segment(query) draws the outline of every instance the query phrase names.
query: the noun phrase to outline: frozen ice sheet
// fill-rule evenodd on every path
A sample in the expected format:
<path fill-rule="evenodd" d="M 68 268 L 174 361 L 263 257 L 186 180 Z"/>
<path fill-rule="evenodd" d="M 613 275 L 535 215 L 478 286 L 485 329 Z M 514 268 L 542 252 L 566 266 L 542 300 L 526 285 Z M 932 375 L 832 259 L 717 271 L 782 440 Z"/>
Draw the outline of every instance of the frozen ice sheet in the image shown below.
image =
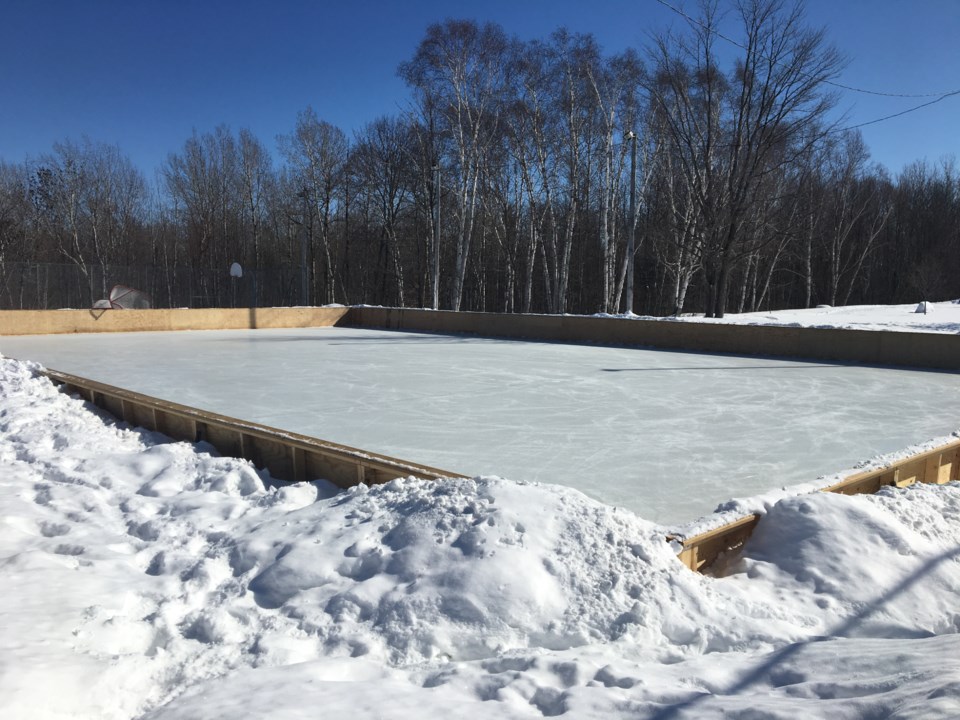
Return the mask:
<path fill-rule="evenodd" d="M 1 353 L 180 403 L 454 471 L 570 485 L 605 502 L 630 508 L 655 522 L 686 522 L 710 511 L 720 502 L 814 479 L 820 474 L 841 470 L 861 460 L 955 430 L 960 424 L 948 409 L 960 406 L 960 374 L 759 358 L 339 328 L 299 330 L 215 331 L 2 337 Z"/>

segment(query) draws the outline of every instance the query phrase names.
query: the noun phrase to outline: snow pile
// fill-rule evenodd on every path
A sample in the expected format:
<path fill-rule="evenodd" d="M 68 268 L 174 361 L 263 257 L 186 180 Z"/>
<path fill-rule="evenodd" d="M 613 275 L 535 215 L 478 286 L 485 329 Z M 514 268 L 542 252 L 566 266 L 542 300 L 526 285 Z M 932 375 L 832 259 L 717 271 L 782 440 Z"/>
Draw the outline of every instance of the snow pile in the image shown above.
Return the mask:
<path fill-rule="evenodd" d="M 898 331 L 960 334 L 960 300 L 941 302 L 922 301 L 918 304 L 844 306 L 840 307 L 820 306 L 816 308 L 744 313 L 728 313 L 721 319 L 705 318 L 701 316 L 683 316 L 676 318 L 661 318 L 672 321 L 719 323 L 750 325 L 772 325 L 804 327 Z"/>
<path fill-rule="evenodd" d="M 0 359 L 0 557 L 6 589 L 0 600 L 0 709 L 3 718 L 270 718 L 331 717 L 654 717 L 952 717 L 960 712 L 959 613 L 955 608 L 960 581 L 960 486 L 926 486 L 868 496 L 809 495 L 782 499 L 771 506 L 744 553 L 710 579 L 687 571 L 677 562 L 661 528 L 567 488 L 487 478 L 430 482 L 409 479 L 339 493 L 323 482 L 278 487 L 244 461 L 215 457 L 208 447 L 166 442 L 160 435 L 128 429 L 57 392 L 31 365 Z"/>

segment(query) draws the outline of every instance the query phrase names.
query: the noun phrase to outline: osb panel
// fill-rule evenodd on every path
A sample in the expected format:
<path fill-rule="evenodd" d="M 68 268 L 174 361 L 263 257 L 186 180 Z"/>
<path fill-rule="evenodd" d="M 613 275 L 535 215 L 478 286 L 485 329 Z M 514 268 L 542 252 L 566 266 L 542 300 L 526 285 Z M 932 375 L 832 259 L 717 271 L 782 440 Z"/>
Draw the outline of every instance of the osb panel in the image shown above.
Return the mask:
<path fill-rule="evenodd" d="M 247 447 L 248 456 L 256 467 L 266 467 L 274 477 L 293 481 L 295 477 L 292 448 L 279 442 L 258 437 L 247 435 L 244 440 Z"/>
<path fill-rule="evenodd" d="M 196 422 L 191 418 L 185 417 L 174 413 L 157 410 L 157 431 L 177 440 L 191 442 L 196 441 Z"/>
<path fill-rule="evenodd" d="M 175 309 L 127 310 L 20 310 L 0 311 L 0 335 L 15 335 L 184 330 L 323 327 L 336 325 L 347 312 L 348 308 L 308 308 Z"/>
<path fill-rule="evenodd" d="M 844 329 L 733 325 L 574 316 L 507 314 L 362 307 L 352 308 L 338 325 L 416 331 L 476 334 L 481 336 L 639 346 L 700 351 L 844 361 L 959 370 L 960 366 L 960 335 Z"/>
<path fill-rule="evenodd" d="M 242 433 L 235 429 L 221 426 L 214 423 L 203 423 L 204 427 L 202 435 L 203 439 L 216 447 L 220 454 L 235 457 L 245 457 Z"/>

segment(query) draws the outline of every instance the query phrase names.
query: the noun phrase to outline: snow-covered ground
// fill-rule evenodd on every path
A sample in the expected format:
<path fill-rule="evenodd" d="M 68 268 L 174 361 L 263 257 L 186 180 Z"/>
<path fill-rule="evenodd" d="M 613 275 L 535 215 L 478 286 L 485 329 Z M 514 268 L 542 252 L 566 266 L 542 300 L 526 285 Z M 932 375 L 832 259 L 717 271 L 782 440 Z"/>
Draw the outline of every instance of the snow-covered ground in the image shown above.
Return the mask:
<path fill-rule="evenodd" d="M 926 438 L 945 435 L 960 426 L 957 418 L 930 407 L 960 407 L 960 374 L 818 362 L 550 343 L 534 343 L 461 336 L 337 328 L 298 330 L 250 330 L 62 335 L 1 338 L 2 353 L 176 402 L 474 476 L 481 474 L 570 485 L 607 504 L 625 507 L 656 523 L 682 523 L 709 512 L 732 496 L 744 497 L 810 480 L 878 454 L 893 452 Z"/>
<path fill-rule="evenodd" d="M 516 483 L 493 478 L 436 482 L 405 480 L 338 493 L 322 482 L 276 487 L 247 463 L 124 426 L 59 392 L 30 364 L 0 359 L 0 578 L 0 716 L 6 719 L 79 718 L 221 719 L 252 718 L 543 718 L 954 718 L 960 716 L 960 483 L 884 491 L 875 496 L 805 495 L 784 498 L 770 507 L 743 554 L 714 578 L 691 573 L 679 565 L 659 526 L 560 486 Z"/>
<path fill-rule="evenodd" d="M 675 321 L 759 325 L 777 325 L 786 326 L 898 331 L 907 332 L 960 333 L 960 300 L 942 302 L 925 302 L 897 305 L 875 305 L 832 307 L 825 306 L 808 309 L 726 314 L 723 319 L 712 319 L 694 315 L 686 315 L 668 320 Z"/>

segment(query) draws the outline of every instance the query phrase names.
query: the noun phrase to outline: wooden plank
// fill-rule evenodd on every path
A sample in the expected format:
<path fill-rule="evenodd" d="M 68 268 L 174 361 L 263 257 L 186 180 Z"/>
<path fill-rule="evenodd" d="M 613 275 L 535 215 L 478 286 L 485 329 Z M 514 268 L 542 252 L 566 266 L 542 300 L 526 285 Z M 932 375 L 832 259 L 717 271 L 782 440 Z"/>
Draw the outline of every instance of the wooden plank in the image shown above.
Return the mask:
<path fill-rule="evenodd" d="M 122 420 L 123 418 L 123 403 L 122 398 L 106 393 L 100 392 L 100 403 L 97 404 L 109 413 Z"/>
<path fill-rule="evenodd" d="M 293 469 L 293 480 L 299 482 L 307 479 L 305 461 L 305 452 L 301 447 L 290 446 L 291 457 L 291 461 Z"/>
<path fill-rule="evenodd" d="M 79 333 L 224 329 L 285 328 L 324 327 L 336 325 L 349 312 L 348 308 L 297 307 L 293 308 L 232 308 L 117 310 L 0 310 L 0 327 L 5 335 L 25 335 Z"/>
<path fill-rule="evenodd" d="M 752 533 L 760 519 L 759 515 L 754 514 L 743 517 L 716 529 L 688 538 L 682 538 L 671 537 L 667 540 L 679 540 L 683 547 L 677 557 L 691 570 L 702 571 L 709 567 L 721 554 L 737 550 L 745 543 Z"/>
<path fill-rule="evenodd" d="M 960 466 L 960 440 L 955 440 L 943 446 L 901 459 L 888 466 L 853 474 L 832 486 L 824 488 L 822 492 L 833 492 L 847 495 L 873 493 L 886 486 L 906 487 L 916 482 L 944 482 L 956 480 Z M 750 515 L 703 534 L 684 539 L 672 537 L 667 540 L 679 540 L 683 546 L 677 557 L 690 569 L 702 572 L 707 569 L 721 554 L 739 549 L 751 535 L 759 520 L 759 515 Z"/>
<path fill-rule="evenodd" d="M 177 440 L 189 442 L 195 442 L 197 437 L 197 427 L 195 419 L 174 412 L 157 409 L 155 413 L 156 419 L 156 430 L 161 433 Z"/>
<path fill-rule="evenodd" d="M 918 482 L 922 482 L 925 472 L 927 461 L 931 458 L 927 457 L 905 463 L 897 468 L 896 486 L 901 488 L 906 487 Z"/>
<path fill-rule="evenodd" d="M 258 467 L 266 467 L 275 478 L 294 479 L 296 475 L 289 447 L 279 440 L 247 435 L 247 441 L 250 448 L 250 460 Z"/>
<path fill-rule="evenodd" d="M 365 477 L 364 482 L 371 484 L 381 484 L 389 481 L 397 477 L 389 469 L 377 464 L 372 463 L 364 466 L 364 473 Z"/>
<path fill-rule="evenodd" d="M 321 477 L 326 479 L 340 487 L 350 487 L 357 484 L 358 476 L 355 462 L 351 462 L 327 453 L 318 452 L 314 450 L 304 450 L 306 477 L 311 478 Z"/>
<path fill-rule="evenodd" d="M 938 484 L 944 484 L 951 481 L 951 474 L 957 464 L 956 455 L 951 457 L 947 454 L 943 454 L 941 463 L 937 469 L 932 481 Z"/>
<path fill-rule="evenodd" d="M 945 463 L 945 456 L 955 468 L 957 455 L 960 450 L 960 440 L 954 440 L 942 446 L 893 462 L 888 466 L 848 476 L 835 485 L 825 488 L 824 491 L 848 494 L 869 493 L 876 492 L 880 487 L 897 484 L 908 485 L 914 482 L 935 482 L 926 471 L 928 461 L 932 458 L 939 458 L 938 462 Z"/>
<path fill-rule="evenodd" d="M 223 454 L 250 459 L 263 467 L 268 467 L 275 478 L 288 480 L 324 478 L 346 488 L 359 482 L 384 482 L 397 477 L 413 476 L 431 479 L 450 477 L 466 477 L 461 474 L 362 450 L 185 406 L 54 370 L 49 370 L 44 373 L 53 381 L 72 391 L 87 393 L 100 406 L 117 417 L 180 440 L 209 442 Z"/>
<path fill-rule="evenodd" d="M 394 308 L 353 307 L 336 325 L 343 327 L 360 327 L 479 335 L 489 337 L 653 347 L 687 350 L 855 362 L 873 364 L 960 370 L 960 334 L 797 327 L 733 325 L 714 325 L 706 323 L 679 323 L 651 320 L 546 315 L 463 312 Z"/>
<path fill-rule="evenodd" d="M 157 430 L 157 426 L 155 408 L 137 403 L 124 402 L 124 408 L 125 420 L 132 425 L 145 428 L 151 430 Z"/>

